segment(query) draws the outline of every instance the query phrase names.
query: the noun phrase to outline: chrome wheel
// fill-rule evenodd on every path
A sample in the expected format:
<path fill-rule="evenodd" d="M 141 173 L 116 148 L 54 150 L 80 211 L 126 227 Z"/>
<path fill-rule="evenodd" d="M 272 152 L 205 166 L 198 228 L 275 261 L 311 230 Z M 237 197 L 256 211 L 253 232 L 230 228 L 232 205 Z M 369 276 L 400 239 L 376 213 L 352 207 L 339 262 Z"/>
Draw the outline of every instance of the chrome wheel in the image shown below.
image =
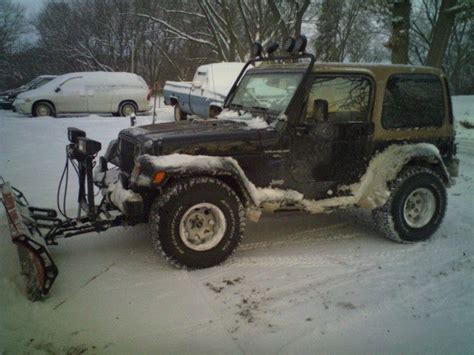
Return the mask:
<path fill-rule="evenodd" d="M 190 249 L 198 251 L 207 251 L 217 246 L 224 236 L 227 226 L 226 220 L 224 214 L 220 208 L 210 203 L 200 203 L 193 206 L 186 211 L 180 221 L 179 230 L 180 237 L 183 243 Z"/>
<path fill-rule="evenodd" d="M 50 116 L 51 114 L 51 110 L 49 106 L 44 104 L 38 104 L 36 108 L 36 115 L 40 117 Z"/>
<path fill-rule="evenodd" d="M 431 190 L 424 188 L 417 188 L 411 192 L 405 201 L 403 211 L 404 218 L 407 224 L 412 228 L 421 228 L 425 226 L 430 222 L 434 215 L 436 210 L 436 198 Z"/>

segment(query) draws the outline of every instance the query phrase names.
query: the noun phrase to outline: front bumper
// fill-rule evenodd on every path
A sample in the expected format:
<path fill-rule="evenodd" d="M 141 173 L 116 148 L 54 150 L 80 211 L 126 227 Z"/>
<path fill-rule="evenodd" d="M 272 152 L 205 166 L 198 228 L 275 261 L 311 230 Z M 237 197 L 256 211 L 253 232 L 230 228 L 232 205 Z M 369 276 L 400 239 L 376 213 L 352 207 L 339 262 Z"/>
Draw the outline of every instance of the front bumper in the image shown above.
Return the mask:
<path fill-rule="evenodd" d="M 13 107 L 15 111 L 24 114 L 31 114 L 31 106 L 32 108 L 31 102 L 28 102 L 16 100 L 13 103 Z"/>
<path fill-rule="evenodd" d="M 126 189 L 123 185 L 121 177 L 121 173 L 119 169 L 115 168 L 108 170 L 106 164 L 98 164 L 94 172 L 93 180 L 96 186 L 100 187 L 108 202 L 120 211 L 126 216 L 131 217 L 137 217 L 143 215 L 144 205 L 142 196 L 130 189 Z"/>

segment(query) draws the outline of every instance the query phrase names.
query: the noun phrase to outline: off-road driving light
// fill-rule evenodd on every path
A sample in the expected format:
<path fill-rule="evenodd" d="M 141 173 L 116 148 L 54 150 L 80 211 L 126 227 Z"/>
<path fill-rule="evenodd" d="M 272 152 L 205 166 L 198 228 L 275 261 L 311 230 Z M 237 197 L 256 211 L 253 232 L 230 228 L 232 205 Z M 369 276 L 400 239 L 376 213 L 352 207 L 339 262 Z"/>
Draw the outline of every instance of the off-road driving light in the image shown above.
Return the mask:
<path fill-rule="evenodd" d="M 86 137 L 86 133 L 84 131 L 74 127 L 69 127 L 67 128 L 68 134 L 68 140 L 72 143 L 77 143 L 78 138 L 81 137 Z"/>
<path fill-rule="evenodd" d="M 293 50 L 293 54 L 296 55 L 300 53 L 305 53 L 306 46 L 307 44 L 307 40 L 306 36 L 302 35 L 301 35 L 296 38 L 295 43 Z"/>
<path fill-rule="evenodd" d="M 287 39 L 284 44 L 284 50 L 288 53 L 292 53 L 293 50 L 295 46 L 295 39 L 292 37 L 291 37 Z"/>
<path fill-rule="evenodd" d="M 153 177 L 153 182 L 155 185 L 159 185 L 160 184 L 165 180 L 166 174 L 164 171 L 159 171 L 155 173 Z"/>
<path fill-rule="evenodd" d="M 79 136 L 77 145 L 78 151 L 78 152 L 86 156 L 92 156 L 98 153 L 101 149 L 101 143 L 84 137 L 80 137 Z"/>
<path fill-rule="evenodd" d="M 274 43 L 267 47 L 266 50 L 265 50 L 269 57 L 272 56 L 273 53 L 277 51 L 279 47 L 279 43 L 275 42 Z"/>
<path fill-rule="evenodd" d="M 251 50 L 251 54 L 252 58 L 260 58 L 262 57 L 263 49 L 262 45 L 258 42 L 255 42 L 252 46 Z"/>

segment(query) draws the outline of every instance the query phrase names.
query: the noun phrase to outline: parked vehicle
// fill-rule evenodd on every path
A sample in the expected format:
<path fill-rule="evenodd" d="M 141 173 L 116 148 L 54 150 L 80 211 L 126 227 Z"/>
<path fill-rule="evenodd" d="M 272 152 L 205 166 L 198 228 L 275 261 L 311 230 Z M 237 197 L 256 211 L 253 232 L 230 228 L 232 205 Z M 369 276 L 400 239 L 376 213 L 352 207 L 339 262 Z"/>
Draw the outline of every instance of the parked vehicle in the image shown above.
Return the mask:
<path fill-rule="evenodd" d="M 101 146 L 99 142 L 85 137 L 86 133 L 74 128 L 69 128 L 68 158 L 79 166 L 79 191 L 80 210 L 86 215 L 76 219 L 58 219 L 54 210 L 28 208 L 19 192 L 13 194 L 7 183 L 2 186 L 14 242 L 25 244 L 36 265 L 54 265 L 45 245 L 55 245 L 60 238 L 109 228 L 115 226 L 148 223 L 154 247 L 174 265 L 193 269 L 210 267 L 225 261 L 239 245 L 243 235 L 247 218 L 258 221 L 262 204 L 275 209 L 298 208 L 312 213 L 329 212 L 336 209 L 356 206 L 371 210 L 376 224 L 388 238 L 401 243 L 417 242 L 430 238 L 442 222 L 447 206 L 447 188 L 453 184 L 458 172 L 454 126 L 449 89 L 445 75 L 436 68 L 399 65 L 328 63 L 314 64 L 315 57 L 304 52 L 305 37 L 287 45 L 288 56 L 262 55 L 261 46 L 256 45 L 255 56 L 247 65 L 261 63 L 245 73 L 245 66 L 224 102 L 227 119 L 164 123 L 126 129 L 120 132 L 118 139 L 111 142 L 104 156 L 100 158 L 92 178 L 93 161 Z M 55 278 L 54 267 L 40 269 L 38 279 L 48 288 L 35 288 L 46 294 Z M 103 202 L 95 205 L 93 181 L 102 192 Z M 51 223 L 50 231 L 40 236 L 37 232 L 40 223 Z M 28 230 L 21 221 L 22 216 L 29 224 Z"/>
<path fill-rule="evenodd" d="M 19 94 L 27 91 L 36 89 L 52 80 L 58 76 L 55 75 L 42 75 L 23 85 L 16 89 L 9 90 L 4 92 L 0 93 L 0 109 L 13 109 L 13 102 Z"/>
<path fill-rule="evenodd" d="M 66 74 L 58 77 L 37 89 L 20 94 L 13 104 L 18 112 L 35 116 L 53 116 L 63 113 L 111 113 L 117 116 L 128 116 L 135 113 L 151 110 L 151 105 L 147 99 L 148 87 L 144 79 L 134 73 L 111 72 L 80 72 Z"/>
<path fill-rule="evenodd" d="M 174 116 L 176 121 L 185 120 L 188 115 L 195 115 L 202 118 L 215 117 L 222 111 L 223 102 L 234 82 L 246 63 L 232 62 L 228 63 L 217 63 L 204 65 L 199 67 L 195 74 L 192 82 L 186 82 L 166 81 L 164 88 L 164 100 L 165 104 L 174 106 Z"/>

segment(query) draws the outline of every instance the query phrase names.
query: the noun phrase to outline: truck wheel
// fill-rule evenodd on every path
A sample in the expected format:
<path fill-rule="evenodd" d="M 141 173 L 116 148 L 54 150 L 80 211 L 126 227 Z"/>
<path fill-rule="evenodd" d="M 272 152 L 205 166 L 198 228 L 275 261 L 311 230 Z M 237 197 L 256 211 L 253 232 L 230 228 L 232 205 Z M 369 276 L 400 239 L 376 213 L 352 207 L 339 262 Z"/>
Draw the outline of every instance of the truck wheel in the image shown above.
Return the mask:
<path fill-rule="evenodd" d="M 149 221 L 149 228 L 153 244 L 156 250 L 161 252 L 169 262 L 178 267 L 193 269 L 207 268 L 220 264 L 228 258 L 240 243 L 245 227 L 245 214 L 241 201 L 233 190 L 226 184 L 217 179 L 209 177 L 196 177 L 181 181 L 171 186 L 153 202 L 150 212 Z"/>
<path fill-rule="evenodd" d="M 438 228 L 444 217 L 447 205 L 447 196 L 445 186 L 440 176 L 431 169 L 419 166 L 410 166 L 401 171 L 397 179 L 389 183 L 390 197 L 388 201 L 382 206 L 373 211 L 374 218 L 376 223 L 382 230 L 387 237 L 398 242 L 404 243 L 421 241 L 426 240 L 431 237 Z"/>
<path fill-rule="evenodd" d="M 50 103 L 46 102 L 39 102 L 34 105 L 32 115 L 33 113 L 33 117 L 40 117 L 55 116 L 55 113 L 54 108 Z"/>
<path fill-rule="evenodd" d="M 187 114 L 182 111 L 178 104 L 177 103 L 174 107 L 174 117 L 176 122 L 182 121 L 187 119 Z"/>

